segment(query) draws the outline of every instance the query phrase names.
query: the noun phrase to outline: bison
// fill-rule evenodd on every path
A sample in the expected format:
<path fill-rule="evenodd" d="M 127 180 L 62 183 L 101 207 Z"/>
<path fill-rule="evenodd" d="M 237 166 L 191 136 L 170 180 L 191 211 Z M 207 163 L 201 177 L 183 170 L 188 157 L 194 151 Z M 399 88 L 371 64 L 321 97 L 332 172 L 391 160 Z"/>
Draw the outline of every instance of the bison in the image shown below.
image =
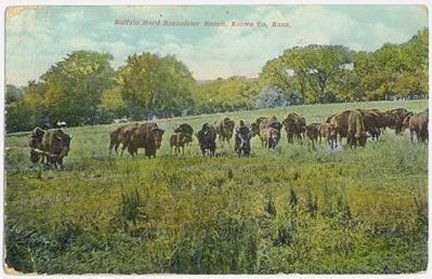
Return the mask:
<path fill-rule="evenodd" d="M 395 109 L 389 110 L 385 112 L 386 118 L 386 122 L 387 127 L 394 129 L 395 129 L 395 134 L 399 136 L 402 132 L 403 128 L 403 123 L 405 118 L 409 112 L 406 109 L 402 108 L 399 108 Z"/>
<path fill-rule="evenodd" d="M 119 127 L 118 127 L 113 131 L 110 134 L 110 140 L 109 153 L 111 156 L 112 150 L 114 148 L 116 154 L 118 154 L 118 148 L 120 144 L 126 142 L 128 139 L 132 130 L 133 130 L 140 125 L 138 123 L 135 123 L 131 124 L 123 125 Z"/>
<path fill-rule="evenodd" d="M 256 135 L 260 135 L 260 132 L 262 129 L 272 127 L 280 131 L 282 127 L 282 125 L 277 119 L 274 115 L 273 117 L 269 118 L 264 117 L 260 117 L 256 119 L 256 122 L 252 123 L 251 124 L 251 136 L 253 137 Z"/>
<path fill-rule="evenodd" d="M 405 118 L 404 123 L 403 132 L 407 127 L 410 131 L 410 137 L 411 143 L 413 143 L 414 133 L 416 136 L 418 144 L 419 143 L 427 143 L 428 139 L 428 110 L 422 112 L 413 114 L 407 114 L 409 115 Z"/>
<path fill-rule="evenodd" d="M 53 129 L 45 132 L 42 138 L 40 147 L 42 147 L 38 151 L 46 157 L 46 164 L 57 169 L 63 167 L 63 159 L 68 155 L 70 148 L 70 144 L 72 136 L 67 134 L 61 129 Z"/>
<path fill-rule="evenodd" d="M 42 148 L 42 139 L 45 133 L 45 131 L 39 127 L 36 127 L 36 128 L 32 130 L 31 137 L 31 139 L 29 145 L 31 149 L 30 154 L 30 158 L 31 162 L 35 163 L 39 161 Z"/>
<path fill-rule="evenodd" d="M 160 148 L 163 134 L 164 134 L 164 130 L 158 127 L 157 123 L 145 123 L 138 126 L 139 127 L 134 127 L 130 133 L 130 137 L 123 142 L 123 150 L 126 146 L 129 153 L 133 156 L 137 155 L 138 148 L 144 148 L 144 155 L 150 158 L 152 157 L 156 157 L 156 151 Z"/>
<path fill-rule="evenodd" d="M 241 155 L 245 156 L 249 156 L 250 155 L 251 147 L 250 142 L 251 136 L 251 132 L 248 127 L 245 126 L 243 121 L 241 120 L 240 119 L 240 124 L 238 128 L 235 129 L 235 147 L 234 149 L 240 158 Z"/>
<path fill-rule="evenodd" d="M 180 123 L 179 127 L 175 128 L 174 131 L 176 133 L 184 133 L 188 134 L 192 136 L 194 131 L 193 130 L 193 129 L 189 124 L 185 123 L 181 124 Z"/>
<path fill-rule="evenodd" d="M 215 155 L 216 145 L 216 131 L 215 127 L 208 123 L 204 123 L 200 131 L 197 132 L 196 136 L 203 156 L 213 156 Z"/>
<path fill-rule="evenodd" d="M 260 131 L 260 137 L 262 145 L 263 146 L 269 148 L 275 148 L 278 143 L 280 139 L 280 131 L 272 127 L 267 127 L 269 128 L 265 128 Z"/>
<path fill-rule="evenodd" d="M 292 113 L 289 113 L 286 119 L 282 122 L 285 128 L 287 134 L 288 142 L 289 143 L 294 143 L 293 138 L 296 137 L 301 144 L 302 142 L 302 135 L 303 137 L 306 130 L 306 122 L 304 117 L 294 112 L 290 112 Z"/>
<path fill-rule="evenodd" d="M 215 123 L 215 128 L 216 134 L 217 134 L 220 141 L 225 142 L 225 141 L 229 143 L 229 140 L 232 138 L 235 124 L 235 122 L 228 117 L 224 117 Z"/>
<path fill-rule="evenodd" d="M 363 118 L 365 129 L 370 135 L 373 141 L 374 139 L 378 141 L 378 140 L 382 130 L 386 128 L 388 124 L 387 119 L 386 113 L 380 111 L 376 109 L 357 109 L 361 114 Z"/>
<path fill-rule="evenodd" d="M 180 153 L 180 147 L 182 150 L 182 154 L 184 154 L 184 146 L 188 143 L 193 141 L 192 136 L 191 134 L 184 132 L 175 132 L 171 135 L 170 142 L 171 152 L 173 147 L 174 147 L 175 153 Z"/>
<path fill-rule="evenodd" d="M 360 112 L 356 110 L 347 110 L 340 113 L 335 114 L 331 116 L 326 120 L 330 127 L 329 130 L 329 137 L 334 138 L 335 142 L 332 147 L 337 147 L 338 135 L 339 137 L 339 142 L 342 143 L 342 138 L 346 137 L 349 146 L 364 146 L 366 142 L 367 137 L 364 125 L 362 116 Z"/>
<path fill-rule="evenodd" d="M 319 142 L 320 144 L 322 142 L 322 138 L 324 138 L 327 140 L 327 144 L 333 149 L 337 146 L 337 143 L 335 135 L 330 133 L 330 124 L 328 123 L 320 123 L 318 128 L 318 132 Z"/>
<path fill-rule="evenodd" d="M 366 143 L 367 137 L 367 136 L 362 115 L 360 112 L 354 110 L 349 114 L 348 121 L 347 142 L 349 146 L 353 147 L 360 146 L 364 147 Z"/>
<path fill-rule="evenodd" d="M 315 149 L 315 142 L 318 141 L 319 135 L 319 129 L 321 125 L 320 123 L 312 123 L 306 126 L 306 135 L 308 139 L 312 142 L 312 148 Z"/>

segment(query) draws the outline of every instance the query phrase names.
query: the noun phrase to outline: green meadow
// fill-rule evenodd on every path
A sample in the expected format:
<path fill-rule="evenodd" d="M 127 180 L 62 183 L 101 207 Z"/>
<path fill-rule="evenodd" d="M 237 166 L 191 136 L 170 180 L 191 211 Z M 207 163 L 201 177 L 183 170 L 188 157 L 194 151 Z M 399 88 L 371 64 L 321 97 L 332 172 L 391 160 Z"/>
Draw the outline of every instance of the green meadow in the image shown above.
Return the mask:
<path fill-rule="evenodd" d="M 428 149 L 426 145 L 410 143 L 408 130 L 401 136 L 396 136 L 393 130 L 387 129 L 379 142 L 368 141 L 365 148 L 340 148 L 332 151 L 322 142 L 314 151 L 309 141 L 288 145 L 285 130 L 279 146 L 273 150 L 263 148 L 258 137 L 252 138 L 252 156 L 239 159 L 234 152 L 234 142 L 218 145 L 215 158 L 202 157 L 196 140 L 185 148 L 185 155 L 170 153 L 169 139 L 174 127 L 184 122 L 191 124 L 196 132 L 204 122 L 212 123 L 225 115 L 237 121 L 242 119 L 249 123 L 261 116 L 275 116 L 282 121 L 291 110 L 302 114 L 308 123 L 324 121 L 330 114 L 351 108 L 376 108 L 384 110 L 401 107 L 417 112 L 427 109 L 427 100 L 294 106 L 284 109 L 270 109 L 155 120 L 165 131 L 162 146 L 154 159 L 144 158 L 142 149 L 137 150 L 140 156 L 133 158 L 126 152 L 122 156 L 108 155 L 109 135 L 119 124 L 69 128 L 65 131 L 73 136 L 70 151 L 63 170 L 48 170 L 29 161 L 29 133 L 6 134 L 5 139 L 5 209 L 4 227 L 6 252 L 5 263 L 19 272 L 46 274 L 86 274 L 90 273 L 139 274 L 169 273 L 194 274 L 260 274 L 293 273 L 321 274 L 336 273 L 415 273 L 427 270 L 428 252 Z"/>

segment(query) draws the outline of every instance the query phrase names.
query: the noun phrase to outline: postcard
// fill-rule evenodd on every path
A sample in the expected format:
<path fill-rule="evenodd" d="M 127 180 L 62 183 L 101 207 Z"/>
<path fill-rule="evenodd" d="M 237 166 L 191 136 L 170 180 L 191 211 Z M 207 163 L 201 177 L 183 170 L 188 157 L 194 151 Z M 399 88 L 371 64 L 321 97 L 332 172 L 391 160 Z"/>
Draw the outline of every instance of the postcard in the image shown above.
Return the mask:
<path fill-rule="evenodd" d="M 30 275 L 131 274 L 146 275 L 309 274 L 426 274 L 428 267 L 428 177 L 429 13 L 427 4 L 249 4 L 83 5 L 21 5 L 17 3 L 4 6 L 4 74 L 3 225 L 3 263 L 5 275 L 19 274 Z"/>

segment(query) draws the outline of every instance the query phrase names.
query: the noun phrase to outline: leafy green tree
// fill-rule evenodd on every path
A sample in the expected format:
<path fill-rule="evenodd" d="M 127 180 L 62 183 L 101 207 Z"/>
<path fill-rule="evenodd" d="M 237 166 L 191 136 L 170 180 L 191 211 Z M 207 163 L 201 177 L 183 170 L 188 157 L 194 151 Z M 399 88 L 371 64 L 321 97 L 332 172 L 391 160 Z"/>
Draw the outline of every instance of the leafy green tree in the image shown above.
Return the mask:
<path fill-rule="evenodd" d="M 139 112 L 135 111 L 137 107 L 142 109 L 139 117 L 154 115 L 164 116 L 179 115 L 183 109 L 187 108 L 192 106 L 192 101 L 191 94 L 195 81 L 187 67 L 173 56 L 169 56 L 161 57 L 155 54 L 147 53 L 130 55 L 127 60 L 127 64 L 119 69 L 119 73 L 122 84 L 121 94 L 124 101 L 134 108 L 135 118 Z"/>
<path fill-rule="evenodd" d="M 385 44 L 379 49 L 374 52 L 369 53 L 365 52 L 359 52 L 354 55 L 354 68 L 350 78 L 351 88 L 347 88 L 353 95 L 360 91 L 364 100 L 382 100 L 386 99 L 407 97 L 411 98 L 416 97 L 426 97 L 428 94 L 428 30 L 425 29 L 420 31 L 407 42 L 400 44 Z"/>
<path fill-rule="evenodd" d="M 30 81 L 22 90 L 23 94 L 21 98 L 14 102 L 6 104 L 6 128 L 7 132 L 12 132 L 30 130 L 37 125 L 42 126 L 48 122 L 46 112 L 46 106 L 44 100 L 44 95 L 46 88 L 45 84 L 41 82 Z"/>
<path fill-rule="evenodd" d="M 339 89 L 341 77 L 347 72 L 346 65 L 350 64 L 352 60 L 352 52 L 342 46 L 322 45 L 310 45 L 305 47 L 297 47 L 285 50 L 282 56 L 267 62 L 260 75 L 260 78 L 266 80 L 269 84 L 278 88 L 287 94 L 294 92 L 302 99 L 309 103 L 314 103 L 318 102 L 323 103 L 332 101 L 334 97 L 335 92 Z"/>
<path fill-rule="evenodd" d="M 8 104 L 18 101 L 22 96 L 22 89 L 12 84 L 7 84 L 6 86 L 5 103 Z"/>
<path fill-rule="evenodd" d="M 213 81 L 206 82 L 202 84 L 197 85 L 194 91 L 193 97 L 195 101 L 195 113 L 209 113 L 229 111 L 240 109 L 252 109 L 255 105 L 256 98 L 260 91 L 260 85 L 257 80 L 249 79 L 238 76 L 233 76 L 226 79 L 219 78 Z"/>
<path fill-rule="evenodd" d="M 45 101 L 49 110 L 48 114 L 51 123 L 61 120 L 67 121 L 69 125 L 91 124 L 95 124 L 97 117 L 96 112 L 104 90 L 111 87 L 113 74 L 114 72 L 109 62 L 114 58 L 109 54 L 102 54 L 95 52 L 81 50 L 68 54 L 66 58 L 52 66 L 48 71 L 41 76 L 41 80 L 46 83 Z"/>

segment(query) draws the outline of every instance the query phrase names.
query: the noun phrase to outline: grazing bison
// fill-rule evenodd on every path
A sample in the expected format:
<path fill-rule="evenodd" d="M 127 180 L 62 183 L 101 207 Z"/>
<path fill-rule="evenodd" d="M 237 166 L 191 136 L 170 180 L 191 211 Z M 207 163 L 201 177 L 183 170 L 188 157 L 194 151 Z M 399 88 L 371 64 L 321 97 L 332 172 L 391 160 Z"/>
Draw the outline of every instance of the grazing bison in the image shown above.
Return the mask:
<path fill-rule="evenodd" d="M 193 130 L 193 129 L 189 124 L 185 123 L 181 124 L 180 123 L 179 127 L 175 128 L 174 131 L 176 133 L 184 133 L 188 134 L 192 136 L 194 131 Z"/>
<path fill-rule="evenodd" d="M 418 144 L 419 143 L 427 143 L 428 139 L 428 110 L 422 112 L 413 114 L 408 114 L 404 121 L 404 125 L 403 129 L 404 131 L 407 127 L 410 131 L 410 135 L 411 143 L 413 143 L 414 133 L 416 136 Z"/>
<path fill-rule="evenodd" d="M 364 146 L 366 142 L 367 137 L 361 113 L 355 110 L 347 110 L 340 113 L 335 114 L 331 116 L 326 120 L 330 127 L 329 130 L 329 137 L 334 139 L 336 141 L 332 147 L 337 147 L 338 138 L 339 136 L 339 142 L 342 143 L 342 138 L 346 137 L 349 146 Z"/>
<path fill-rule="evenodd" d="M 275 148 L 278 143 L 280 139 L 280 131 L 272 127 L 267 127 L 269 128 L 265 128 L 260 131 L 260 137 L 262 145 L 263 146 L 269 148 Z"/>
<path fill-rule="evenodd" d="M 306 130 L 306 122 L 304 117 L 294 112 L 291 112 L 283 122 L 287 135 L 288 141 L 288 143 L 294 143 L 293 138 L 296 137 L 301 144 L 302 142 L 302 135 L 303 137 Z"/>
<path fill-rule="evenodd" d="M 31 162 L 35 163 L 39 161 L 40 157 L 40 150 L 42 150 L 42 139 L 45 132 L 44 130 L 38 127 L 37 127 L 32 131 L 31 135 L 31 139 L 29 145 L 31 148 L 30 154 L 30 158 Z"/>
<path fill-rule="evenodd" d="M 312 148 L 315 149 L 315 142 L 317 142 L 319 137 L 319 129 L 321 125 L 320 123 L 312 123 L 306 126 L 306 135 L 308 139 L 312 142 Z"/>
<path fill-rule="evenodd" d="M 129 137 L 123 144 L 123 148 L 127 147 L 129 153 L 133 156 L 137 155 L 138 148 L 144 148 L 144 155 L 150 158 L 152 157 L 156 157 L 156 151 L 160 148 L 163 134 L 164 134 L 164 130 L 158 127 L 157 123 L 145 123 L 133 128 L 131 132 Z"/>
<path fill-rule="evenodd" d="M 57 169 L 58 167 L 63 168 L 63 159 L 68 155 L 70 148 L 70 143 L 72 136 L 66 134 L 63 130 L 59 129 L 53 129 L 45 132 L 42 138 L 41 147 L 40 151 L 46 158 L 46 164 Z"/>
<path fill-rule="evenodd" d="M 249 156 L 250 155 L 251 147 L 250 142 L 251 136 L 251 132 L 248 127 L 245 126 L 243 121 L 241 120 L 240 119 L 240 124 L 238 128 L 235 129 L 235 147 L 234 149 L 240 158 L 241 155 L 245 156 Z"/>
<path fill-rule="evenodd" d="M 180 153 L 180 147 L 182 150 L 182 154 L 184 154 L 184 146 L 188 143 L 193 141 L 192 136 L 191 134 L 184 132 L 176 132 L 171 135 L 170 142 L 171 152 L 173 147 L 174 147 L 175 153 Z"/>
<path fill-rule="evenodd" d="M 360 112 L 354 110 L 349 114 L 348 121 L 347 142 L 349 146 L 353 147 L 360 146 L 364 147 L 366 143 L 367 137 L 367 136 L 362 115 Z"/>
<path fill-rule="evenodd" d="M 389 110 L 385 112 L 387 124 L 387 128 L 388 127 L 392 129 L 395 129 L 395 134 L 399 136 L 402 132 L 403 128 L 403 123 L 405 118 L 409 112 L 406 109 L 402 108 L 399 108 L 395 109 Z"/>
<path fill-rule="evenodd" d="M 228 117 L 224 117 L 215 123 L 216 134 L 219 136 L 219 140 L 223 142 L 225 142 L 225 141 L 229 143 L 229 141 L 232 137 L 235 124 L 235 122 Z"/>
<path fill-rule="evenodd" d="M 365 129 L 370 135 L 373 141 L 374 139 L 378 141 L 380 134 L 381 136 L 381 131 L 387 127 L 387 118 L 386 113 L 380 111 L 376 109 L 357 109 L 361 114 L 363 118 Z"/>
<path fill-rule="evenodd" d="M 203 156 L 213 156 L 215 155 L 216 145 L 216 129 L 211 124 L 207 123 L 204 123 L 200 131 L 197 132 L 196 136 Z"/>

